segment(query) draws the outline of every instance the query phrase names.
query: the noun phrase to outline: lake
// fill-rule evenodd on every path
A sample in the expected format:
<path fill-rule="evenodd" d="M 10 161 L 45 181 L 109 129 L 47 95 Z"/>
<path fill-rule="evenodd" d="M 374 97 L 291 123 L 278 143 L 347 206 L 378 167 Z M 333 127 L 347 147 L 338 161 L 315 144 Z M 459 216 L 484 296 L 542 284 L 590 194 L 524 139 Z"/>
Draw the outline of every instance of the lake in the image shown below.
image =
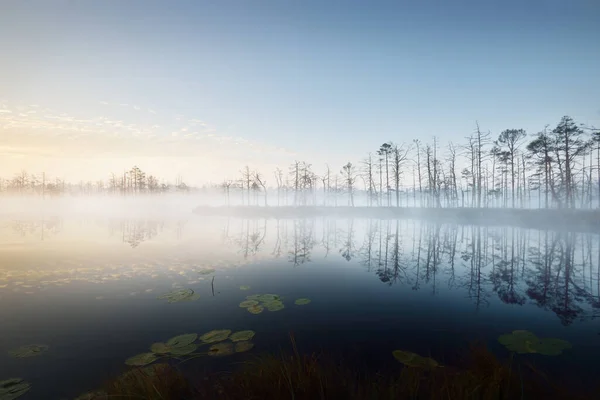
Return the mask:
<path fill-rule="evenodd" d="M 163 219 L 102 217 L 90 216 L 3 217 L 0 227 L 0 380 L 18 376 L 32 385 L 22 399 L 71 399 L 100 386 L 104 382 L 129 368 L 124 360 L 149 350 L 151 345 L 185 333 L 202 334 L 215 329 L 255 330 L 254 349 L 227 357 L 200 357 L 186 363 L 191 371 L 225 369 L 253 354 L 289 349 L 292 331 L 301 351 L 324 351 L 361 363 L 361 368 L 393 371 L 400 366 L 390 353 L 397 349 L 409 350 L 450 365 L 473 340 L 483 342 L 502 358 L 510 354 L 497 338 L 516 330 L 529 330 L 540 337 L 561 338 L 573 345 L 558 356 L 526 355 L 566 382 L 594 382 L 600 348 L 600 284 L 600 235 L 592 233 L 543 231 L 518 228 L 474 226 L 407 220 L 334 219 L 322 218 L 287 220 L 189 216 Z M 266 308 L 255 314 L 239 304 L 256 293 L 280 295 L 285 308 L 272 311 Z M 192 289 L 198 299 L 171 303 L 159 296 L 181 289 Z M 49 346 L 41 354 L 31 357 L 13 357 L 9 353 L 22 346 L 34 344 Z M 311 299 L 307 305 L 294 304 L 300 298 Z"/>

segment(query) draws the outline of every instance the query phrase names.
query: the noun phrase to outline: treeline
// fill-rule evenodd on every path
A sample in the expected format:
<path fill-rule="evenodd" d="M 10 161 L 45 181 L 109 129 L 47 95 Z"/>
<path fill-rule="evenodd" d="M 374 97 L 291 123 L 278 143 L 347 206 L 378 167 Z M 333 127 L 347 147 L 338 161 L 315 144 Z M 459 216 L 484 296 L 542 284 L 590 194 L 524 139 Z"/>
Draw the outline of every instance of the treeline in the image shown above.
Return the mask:
<path fill-rule="evenodd" d="M 148 194 L 157 194 L 171 192 L 188 192 L 192 189 L 179 176 L 173 185 L 143 171 L 139 167 L 135 166 L 129 170 L 119 175 L 112 173 L 107 181 L 100 180 L 94 181 L 81 181 L 75 184 L 58 178 L 51 179 L 43 173 L 37 175 L 22 171 L 10 179 L 0 179 L 0 193 L 6 194 L 31 195 L 47 196 L 51 197 L 65 194 L 78 195 L 91 195 L 106 194 L 125 195 Z"/>
<path fill-rule="evenodd" d="M 407 143 L 385 142 L 358 164 L 349 162 L 334 171 L 327 165 L 324 175 L 316 175 L 311 164 L 296 160 L 285 173 L 277 167 L 274 177 L 277 205 L 354 205 L 357 198 L 369 206 L 460 207 L 498 207 L 587 208 L 600 207 L 600 129 L 578 125 L 570 116 L 564 116 L 553 130 L 548 127 L 533 135 L 529 135 L 522 129 L 506 129 L 494 138 L 490 132 L 483 132 L 477 123 L 474 132 L 461 144 L 450 143 L 442 148 L 434 136 L 433 143 L 425 143 L 417 139 Z M 222 185 L 228 205 L 232 189 L 241 194 L 242 204 L 267 205 L 268 194 L 265 176 L 245 166 L 239 180 L 225 180 Z"/>

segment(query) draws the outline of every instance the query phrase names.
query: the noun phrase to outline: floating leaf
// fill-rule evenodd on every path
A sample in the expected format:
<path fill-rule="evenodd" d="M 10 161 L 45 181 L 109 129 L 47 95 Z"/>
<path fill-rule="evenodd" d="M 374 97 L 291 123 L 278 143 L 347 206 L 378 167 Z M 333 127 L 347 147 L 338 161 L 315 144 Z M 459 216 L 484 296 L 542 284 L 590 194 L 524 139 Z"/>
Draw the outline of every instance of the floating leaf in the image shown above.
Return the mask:
<path fill-rule="evenodd" d="M 29 345 L 22 346 L 16 349 L 11 350 L 8 352 L 10 356 L 18 358 L 23 358 L 41 355 L 44 352 L 48 350 L 48 345 L 39 345 L 33 344 Z"/>
<path fill-rule="evenodd" d="M 409 367 L 422 368 L 431 369 L 439 366 L 438 362 L 431 358 L 421 356 L 415 353 L 410 352 L 401 350 L 396 350 L 392 352 L 394 357 L 400 362 Z"/>
<path fill-rule="evenodd" d="M 245 300 L 240 303 L 239 306 L 243 308 L 246 308 L 258 305 L 259 303 L 258 301 L 254 300 Z"/>
<path fill-rule="evenodd" d="M 171 303 L 183 301 L 189 301 L 191 297 L 192 300 L 198 298 L 194 296 L 194 291 L 191 289 L 179 289 L 162 295 L 157 298 L 163 300 L 164 299 Z"/>
<path fill-rule="evenodd" d="M 233 342 L 244 341 L 250 340 L 251 339 L 255 336 L 255 332 L 251 330 L 245 330 L 243 331 L 239 331 L 232 334 L 229 339 Z"/>
<path fill-rule="evenodd" d="M 240 290 L 248 290 L 252 287 L 246 285 L 242 285 L 241 287 L 240 285 Z"/>
<path fill-rule="evenodd" d="M 193 294 L 193 295 L 186 297 L 179 301 L 195 301 L 199 299 L 200 299 L 201 296 L 198 294 Z"/>
<path fill-rule="evenodd" d="M 255 295 L 250 295 L 245 298 L 248 300 L 259 300 L 259 299 L 261 295 L 257 294 L 253 294 Z"/>
<path fill-rule="evenodd" d="M 198 335 L 195 333 L 190 333 L 192 334 L 187 334 L 179 335 L 168 340 L 166 344 L 168 346 L 173 348 L 182 347 L 186 346 L 192 343 L 197 339 Z"/>
<path fill-rule="evenodd" d="M 160 354 L 166 354 L 170 352 L 172 348 L 165 343 L 159 342 L 151 345 L 150 349 L 153 353 Z"/>
<path fill-rule="evenodd" d="M 311 301 L 310 299 L 306 298 L 300 298 L 295 301 L 296 306 L 297 305 L 306 305 L 310 303 Z"/>
<path fill-rule="evenodd" d="M 201 336 L 200 335 L 200 340 L 205 343 L 214 343 L 222 341 L 227 339 L 231 333 L 231 330 L 214 330 L 209 332 L 208 332 Z"/>
<path fill-rule="evenodd" d="M 497 340 L 509 350 L 518 353 L 518 354 L 535 353 L 534 344 L 540 340 L 534 334 L 528 331 L 522 330 L 516 330 L 509 334 L 501 335 Z"/>
<path fill-rule="evenodd" d="M 235 352 L 239 353 L 240 352 L 245 352 L 251 350 L 254 346 L 254 344 L 252 342 L 248 341 L 240 341 L 235 344 Z"/>
<path fill-rule="evenodd" d="M 180 355 L 185 355 L 195 352 L 198 347 L 198 345 L 194 344 L 189 344 L 189 345 L 173 348 L 170 352 L 170 354 L 175 355 L 182 356 Z"/>
<path fill-rule="evenodd" d="M 248 307 L 247 309 L 250 313 L 255 314 L 259 314 L 264 311 L 264 307 L 260 305 L 256 305 L 254 306 Z"/>
<path fill-rule="evenodd" d="M 135 356 L 131 357 L 125 361 L 126 366 L 127 365 L 134 366 L 144 366 L 150 364 L 155 361 L 157 360 L 157 358 L 156 354 L 152 353 L 143 353 Z"/>
<path fill-rule="evenodd" d="M 224 342 L 226 343 L 219 343 L 211 346 L 208 351 L 208 355 L 211 356 L 225 356 L 233 354 L 234 351 L 233 344 L 229 342 Z"/>
<path fill-rule="evenodd" d="M 278 301 L 273 301 L 266 303 L 265 304 L 266 307 L 268 311 L 277 311 L 281 310 L 285 307 L 283 303 L 282 302 L 277 300 Z"/>
<path fill-rule="evenodd" d="M 19 378 L 12 378 L 0 382 L 0 400 L 12 400 L 17 398 L 21 396 L 31 389 L 31 384 Z"/>
<path fill-rule="evenodd" d="M 216 272 L 216 270 L 211 268 L 207 268 L 199 271 L 199 274 L 206 275 L 211 274 L 215 272 Z"/>
<path fill-rule="evenodd" d="M 572 348 L 572 345 L 567 341 L 561 339 L 553 338 L 543 338 L 536 343 L 534 347 L 537 353 L 544 355 L 551 356 L 561 355 L 563 350 Z"/>
<path fill-rule="evenodd" d="M 272 294 L 263 294 L 258 296 L 258 300 L 265 303 L 270 302 L 276 300 L 280 300 L 280 298 L 278 295 Z"/>

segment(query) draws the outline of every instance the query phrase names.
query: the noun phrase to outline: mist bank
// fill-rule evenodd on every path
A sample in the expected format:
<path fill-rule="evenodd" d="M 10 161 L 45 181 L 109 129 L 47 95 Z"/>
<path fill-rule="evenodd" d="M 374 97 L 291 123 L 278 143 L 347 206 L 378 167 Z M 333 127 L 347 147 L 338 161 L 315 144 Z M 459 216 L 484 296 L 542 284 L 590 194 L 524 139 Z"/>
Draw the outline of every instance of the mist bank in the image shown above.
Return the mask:
<path fill-rule="evenodd" d="M 571 209 L 560 210 L 552 209 L 509 209 L 487 208 L 448 208 L 348 207 L 307 206 L 303 207 L 283 206 L 275 207 L 241 206 L 232 207 L 222 206 L 213 207 L 209 206 L 198 206 L 193 211 L 196 215 L 205 216 L 224 216 L 246 218 L 264 218 L 289 219 L 323 217 L 344 218 L 399 219 L 417 219 L 447 223 L 483 225 L 514 226 L 536 229 L 551 230 L 562 230 L 586 232 L 600 232 L 600 211 Z"/>

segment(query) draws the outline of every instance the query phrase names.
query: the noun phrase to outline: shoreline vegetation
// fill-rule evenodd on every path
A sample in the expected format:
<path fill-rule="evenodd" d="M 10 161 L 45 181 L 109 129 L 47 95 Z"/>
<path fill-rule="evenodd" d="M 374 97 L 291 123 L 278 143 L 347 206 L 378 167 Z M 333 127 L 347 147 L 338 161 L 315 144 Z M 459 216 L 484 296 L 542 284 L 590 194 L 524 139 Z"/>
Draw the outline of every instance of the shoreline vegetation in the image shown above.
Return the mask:
<path fill-rule="evenodd" d="M 496 225 L 517 226 L 526 228 L 548 230 L 563 230 L 587 232 L 600 232 L 600 210 L 564 209 L 512 209 L 490 208 L 426 208 L 398 207 L 352 207 L 304 206 L 300 207 L 288 206 L 262 207 L 258 206 L 199 206 L 194 209 L 193 213 L 200 216 L 221 216 L 245 218 L 301 219 L 321 217 L 342 218 L 397 219 L 419 219 L 444 223 L 450 223 L 480 225 Z"/>
<path fill-rule="evenodd" d="M 236 365 L 233 370 L 210 373 L 183 371 L 176 364 L 163 363 L 130 370 L 115 378 L 108 381 L 97 391 L 81 395 L 77 400 L 106 400 L 114 398 L 159 400 L 184 399 L 214 399 L 225 400 L 250 399 L 273 400 L 292 399 L 296 400 L 333 399 L 361 400 L 398 399 L 486 399 L 503 400 L 526 399 L 560 399 L 579 400 L 600 398 L 597 387 L 590 390 L 582 389 L 579 382 L 565 381 L 566 377 L 557 380 L 538 369 L 533 360 L 513 354 L 501 360 L 481 344 L 473 344 L 460 355 L 457 365 L 432 365 L 409 366 L 398 363 L 397 368 L 383 371 L 366 371 L 322 353 L 303 354 L 299 352 L 292 336 L 292 351 L 252 356 Z"/>

